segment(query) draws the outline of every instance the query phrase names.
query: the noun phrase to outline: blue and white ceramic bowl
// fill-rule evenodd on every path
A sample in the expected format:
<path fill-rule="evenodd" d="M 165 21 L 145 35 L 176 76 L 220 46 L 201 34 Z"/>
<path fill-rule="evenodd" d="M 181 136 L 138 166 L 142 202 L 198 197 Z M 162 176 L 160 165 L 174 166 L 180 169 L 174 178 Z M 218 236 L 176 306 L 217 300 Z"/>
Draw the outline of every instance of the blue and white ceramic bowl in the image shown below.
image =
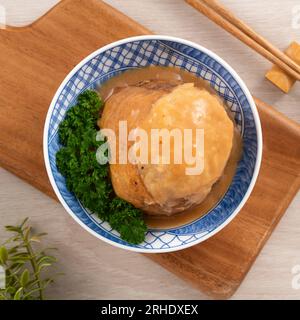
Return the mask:
<path fill-rule="evenodd" d="M 234 70 L 224 61 L 214 53 L 194 43 L 177 38 L 166 36 L 141 36 L 126 39 L 110 44 L 92 53 L 74 68 L 65 79 L 54 96 L 47 115 L 44 131 L 44 154 L 46 167 L 53 189 L 64 207 L 73 218 L 83 227 L 97 237 L 115 246 L 134 251 L 151 253 L 168 252 L 183 249 L 199 243 L 214 235 L 223 228 L 236 216 L 247 200 L 253 188 L 258 175 L 261 160 L 262 148 L 262 137 L 260 121 L 256 107 L 247 87 Z M 210 82 L 211 87 L 225 100 L 235 116 L 235 120 L 243 138 L 243 155 L 229 189 L 219 203 L 203 217 L 180 227 L 166 230 L 149 230 L 143 243 L 134 246 L 120 239 L 119 234 L 110 228 L 109 224 L 98 219 L 96 215 L 90 214 L 67 188 L 64 177 L 60 174 L 56 166 L 55 159 L 56 152 L 61 148 L 58 139 L 58 126 L 63 119 L 67 110 L 74 105 L 79 94 L 85 90 L 95 88 L 113 76 L 128 69 L 143 67 L 150 65 L 175 66 L 186 70 Z"/>

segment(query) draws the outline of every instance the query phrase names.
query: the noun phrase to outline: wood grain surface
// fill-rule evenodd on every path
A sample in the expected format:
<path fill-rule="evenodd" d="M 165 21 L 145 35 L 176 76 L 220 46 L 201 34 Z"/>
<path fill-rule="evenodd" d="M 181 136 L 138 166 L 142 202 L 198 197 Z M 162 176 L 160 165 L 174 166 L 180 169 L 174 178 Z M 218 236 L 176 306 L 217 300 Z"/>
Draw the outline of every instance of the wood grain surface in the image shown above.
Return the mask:
<path fill-rule="evenodd" d="M 190 281 L 194 285 L 208 294 L 216 298 L 226 298 L 231 296 L 239 286 L 261 249 L 267 240 L 289 204 L 299 189 L 300 183 L 300 126 L 282 115 L 270 106 L 255 98 L 261 119 L 264 139 L 263 160 L 258 180 L 249 199 L 239 214 L 231 223 L 215 236 L 200 244 L 188 249 L 173 253 L 154 255 L 147 255 L 151 258 L 179 276 Z M 288 145 L 285 141 L 289 141 Z"/>
<path fill-rule="evenodd" d="M 53 95 L 66 75 L 77 63 L 94 50 L 110 42 L 134 35 L 148 33 L 143 27 L 136 28 L 137 24 L 123 14 L 117 12 L 111 7 L 103 3 L 93 0 L 89 0 L 86 4 L 81 0 L 64 1 L 53 9 L 48 14 L 29 26 L 21 29 L 10 27 L 0 31 L 0 64 L 2 69 L 1 74 L 4 80 L 0 84 L 0 92 L 6 92 L 0 96 L 0 104 L 3 109 L 0 116 L 1 129 L 0 148 L 0 163 L 4 167 L 35 186 L 52 197 L 56 198 L 49 184 L 44 165 L 42 149 L 42 133 L 46 114 Z M 18 105 L 18 113 L 14 112 Z M 102 30 L 95 33 L 94 30 Z"/>
<path fill-rule="evenodd" d="M 114 15 L 97 1 L 85 2 L 85 9 L 77 11 L 73 5 L 81 1 L 73 0 L 71 6 L 69 1 L 64 2 L 65 8 L 60 12 L 56 9 L 33 25 L 24 29 L 21 33 L 13 28 L 0 30 L 1 46 L 0 64 L 7 76 L 7 81 L 0 83 L 0 91 L 7 92 L 13 83 L 15 98 L 8 101 L 1 96 L 0 105 L 5 107 L 0 117 L 1 131 L 5 133 L 1 139 L 0 161 L 4 166 L 49 194 L 51 194 L 48 182 L 41 177 L 42 159 L 39 148 L 41 141 L 40 135 L 42 126 L 39 119 L 44 119 L 49 103 L 56 88 L 68 70 L 89 52 L 104 44 L 102 34 L 89 33 L 91 24 L 94 28 L 109 29 L 110 41 L 118 39 L 120 30 L 122 36 L 147 32 L 125 17 L 126 26 L 113 30 L 112 26 L 120 25 L 124 19 L 118 15 L 113 19 Z M 253 204 L 249 201 L 238 218 L 214 238 L 195 248 L 172 254 L 150 256 L 173 272 L 189 280 L 208 293 L 216 297 L 226 297 L 232 294 L 246 273 L 256 255 L 299 187 L 299 126 L 283 117 L 274 110 L 258 102 L 263 123 L 265 142 L 263 170 L 264 175 L 260 175 L 259 182 L 252 196 Z M 81 21 L 82 15 L 89 17 L 86 29 L 75 27 L 71 18 Z M 100 6 L 104 13 L 100 20 L 95 18 L 95 12 Z M 48 76 L 34 74 L 37 67 L 42 68 Z M 11 117 L 16 104 L 19 108 L 18 118 Z M 15 63 L 8 63 L 14 59 L 3 59 L 4 54 L 15 57 Z M 9 67 L 18 73 L 18 77 L 12 77 Z M 106 24 L 102 22 L 103 17 L 109 18 L 110 23 Z M 78 39 L 76 46 L 72 40 L 75 33 Z M 49 38 L 49 28 L 54 31 Z M 56 33 L 58 25 L 61 31 Z M 86 3 L 92 3 L 90 8 Z M 88 33 L 90 39 L 85 39 Z M 26 128 L 15 132 L 16 129 Z M 288 139 L 290 144 L 284 143 Z M 13 141 L 12 136 L 16 137 Z"/>

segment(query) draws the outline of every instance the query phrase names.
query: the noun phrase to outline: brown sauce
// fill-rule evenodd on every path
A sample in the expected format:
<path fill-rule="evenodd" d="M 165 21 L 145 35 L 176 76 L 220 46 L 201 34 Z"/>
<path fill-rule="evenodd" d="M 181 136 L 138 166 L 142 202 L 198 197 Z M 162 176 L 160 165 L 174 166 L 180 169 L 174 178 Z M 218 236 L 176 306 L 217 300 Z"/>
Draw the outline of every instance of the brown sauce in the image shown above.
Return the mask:
<path fill-rule="evenodd" d="M 145 221 L 149 228 L 160 229 L 166 229 L 181 226 L 189 223 L 208 213 L 222 198 L 228 189 L 236 171 L 237 165 L 242 153 L 242 139 L 236 127 L 231 153 L 223 174 L 219 180 L 214 185 L 211 191 L 202 203 L 193 208 L 171 216 L 156 216 L 145 214 Z M 218 96 L 214 90 L 210 87 L 208 82 L 186 71 L 173 67 L 150 66 L 138 69 L 134 69 L 120 74 L 110 79 L 99 88 L 99 92 L 101 96 L 105 101 L 117 90 L 124 87 L 135 85 L 145 81 L 154 80 L 164 81 L 174 83 L 182 83 L 193 82 L 197 87 L 204 88 L 216 96 Z M 234 122 L 234 118 L 231 112 L 225 103 L 218 97 L 222 103 L 232 121 Z"/>

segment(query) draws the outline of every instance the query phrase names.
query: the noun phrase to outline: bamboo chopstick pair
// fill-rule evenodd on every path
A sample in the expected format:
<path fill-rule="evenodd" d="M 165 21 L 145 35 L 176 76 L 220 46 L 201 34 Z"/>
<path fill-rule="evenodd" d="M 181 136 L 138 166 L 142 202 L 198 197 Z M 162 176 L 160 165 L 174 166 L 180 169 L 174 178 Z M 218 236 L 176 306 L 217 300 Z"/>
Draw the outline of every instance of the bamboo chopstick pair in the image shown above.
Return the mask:
<path fill-rule="evenodd" d="M 300 66 L 289 57 L 256 32 L 216 0 L 184 0 L 190 5 L 227 31 L 250 47 L 276 65 L 298 81 L 300 80 Z"/>

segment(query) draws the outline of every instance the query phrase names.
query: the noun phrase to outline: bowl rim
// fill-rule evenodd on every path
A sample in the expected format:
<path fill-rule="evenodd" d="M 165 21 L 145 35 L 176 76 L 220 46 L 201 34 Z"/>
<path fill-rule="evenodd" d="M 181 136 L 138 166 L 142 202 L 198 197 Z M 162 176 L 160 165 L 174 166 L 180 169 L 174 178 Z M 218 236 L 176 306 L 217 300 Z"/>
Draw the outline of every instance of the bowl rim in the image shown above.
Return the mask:
<path fill-rule="evenodd" d="M 245 83 L 231 66 L 214 52 L 194 42 L 177 37 L 162 35 L 144 35 L 125 38 L 111 43 L 96 50 L 83 59 L 69 72 L 60 85 L 52 99 L 51 103 L 48 110 L 44 126 L 43 137 L 43 153 L 46 170 L 52 187 L 57 197 L 64 208 L 77 223 L 91 234 L 101 240 L 116 247 L 131 251 L 143 253 L 164 253 L 177 251 L 191 247 L 204 241 L 213 236 L 220 231 L 232 221 L 240 211 L 248 199 L 254 187 L 260 170 L 262 155 L 262 145 L 263 145 L 261 124 L 256 105 L 250 92 Z M 203 52 L 214 59 L 230 72 L 237 82 L 243 91 L 249 103 L 253 115 L 257 136 L 257 149 L 255 166 L 249 186 L 242 200 L 229 217 L 215 229 L 204 236 L 197 240 L 179 247 L 158 249 L 148 249 L 132 247 L 115 242 L 99 234 L 90 228 L 77 217 L 69 207 L 63 198 L 55 182 L 51 168 L 48 150 L 48 133 L 51 116 L 57 100 L 64 87 L 76 72 L 89 61 L 98 55 L 117 46 L 132 42 L 146 40 L 155 40 L 170 41 L 189 46 Z"/>

